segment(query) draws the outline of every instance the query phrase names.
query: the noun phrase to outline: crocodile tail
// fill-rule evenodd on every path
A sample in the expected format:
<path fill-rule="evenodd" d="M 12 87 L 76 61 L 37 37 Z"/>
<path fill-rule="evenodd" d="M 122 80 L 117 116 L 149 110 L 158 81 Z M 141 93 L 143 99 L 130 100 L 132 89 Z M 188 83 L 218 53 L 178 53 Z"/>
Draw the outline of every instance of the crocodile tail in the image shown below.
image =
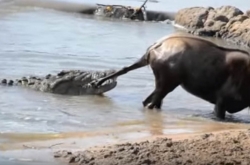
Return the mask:
<path fill-rule="evenodd" d="M 15 83 L 14 82 L 13 80 L 2 79 L 0 84 L 2 85 L 6 85 L 11 86 Z"/>

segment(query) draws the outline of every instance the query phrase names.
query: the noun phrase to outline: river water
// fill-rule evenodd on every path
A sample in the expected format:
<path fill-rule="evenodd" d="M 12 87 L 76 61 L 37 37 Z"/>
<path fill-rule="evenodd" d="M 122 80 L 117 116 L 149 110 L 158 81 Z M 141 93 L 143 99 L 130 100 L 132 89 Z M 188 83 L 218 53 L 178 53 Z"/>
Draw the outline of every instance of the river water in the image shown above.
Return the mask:
<path fill-rule="evenodd" d="M 111 132 L 124 131 L 131 132 L 139 130 L 146 134 L 157 135 L 169 133 L 194 132 L 204 126 L 209 129 L 227 129 L 226 125 L 215 126 L 212 113 L 213 106 L 206 102 L 189 94 L 179 87 L 164 99 L 162 110 L 158 112 L 144 110 L 141 103 L 154 88 L 154 78 L 150 68 L 146 67 L 129 73 L 119 78 L 117 87 L 111 91 L 105 93 L 105 97 L 93 96 L 66 96 L 43 93 L 17 87 L 6 87 L 0 86 L 0 146 L 19 141 L 41 140 L 41 136 L 34 135 L 49 135 L 45 139 L 55 134 L 74 132 L 94 132 L 103 131 Z M 18 78 L 29 75 L 43 75 L 57 72 L 64 69 L 100 70 L 113 68 L 118 69 L 135 61 L 145 52 L 146 48 L 156 40 L 175 31 L 171 25 L 164 23 L 136 22 L 95 18 L 72 12 L 66 12 L 42 8 L 40 3 L 32 7 L 13 5 L 7 1 L 2 1 L 0 9 L 0 56 L 1 60 L 0 71 L 0 78 Z M 172 2 L 166 0 L 155 3 L 150 1 L 147 5 L 149 9 L 158 10 L 176 11 L 181 8 L 192 6 L 217 6 L 228 4 L 236 6 L 245 11 L 250 2 L 246 1 L 214 1 L 192 1 L 184 2 L 179 0 Z M 134 0 L 120 1 L 109 1 L 91 1 L 91 3 L 120 4 L 138 6 L 143 2 Z M 231 121 L 248 122 L 250 118 L 247 110 L 228 117 Z M 44 3 L 43 7 L 53 8 L 52 3 Z M 82 2 L 79 0 L 75 0 L 72 4 Z M 57 3 L 63 4 L 61 0 Z M 213 124 L 212 128 L 208 126 Z"/>

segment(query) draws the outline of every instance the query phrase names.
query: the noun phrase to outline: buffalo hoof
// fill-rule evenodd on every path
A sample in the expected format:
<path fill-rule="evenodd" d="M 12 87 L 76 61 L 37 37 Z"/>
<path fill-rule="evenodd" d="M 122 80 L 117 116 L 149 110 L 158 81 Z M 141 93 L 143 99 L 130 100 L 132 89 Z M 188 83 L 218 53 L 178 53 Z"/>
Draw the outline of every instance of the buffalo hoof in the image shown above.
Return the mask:
<path fill-rule="evenodd" d="M 221 114 L 219 112 L 215 111 L 213 112 L 214 116 L 215 114 L 216 120 L 220 121 L 224 121 L 225 119 L 225 113 Z"/>
<path fill-rule="evenodd" d="M 220 120 L 225 120 L 226 113 L 225 110 L 224 110 L 218 107 L 220 106 L 216 105 L 214 108 L 214 111 L 213 112 L 217 119 Z"/>
<path fill-rule="evenodd" d="M 147 106 L 149 103 L 147 101 L 143 101 L 142 103 L 144 107 L 148 107 Z"/>
<path fill-rule="evenodd" d="M 145 107 L 149 109 L 160 109 L 161 108 L 160 105 L 152 104 L 154 103 L 150 103 L 145 106 Z"/>

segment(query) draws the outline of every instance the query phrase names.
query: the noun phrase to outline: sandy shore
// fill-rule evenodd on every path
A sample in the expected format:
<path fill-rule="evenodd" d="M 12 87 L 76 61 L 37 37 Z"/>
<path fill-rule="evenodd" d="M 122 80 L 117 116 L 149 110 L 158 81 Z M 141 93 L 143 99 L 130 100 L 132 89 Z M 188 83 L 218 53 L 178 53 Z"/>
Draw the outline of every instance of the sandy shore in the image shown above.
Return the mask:
<path fill-rule="evenodd" d="M 162 127 L 156 127 L 155 130 L 129 129 L 124 130 L 122 129 L 102 130 L 95 132 L 77 132 L 73 133 L 41 135 L 27 134 L 21 135 L 11 134 L 0 137 L 9 139 L 8 143 L 6 142 L 0 145 L 0 165 L 2 156 L 6 160 L 15 160 L 9 165 L 24 164 L 42 165 L 83 164 L 109 165 L 116 164 L 175 164 L 218 164 L 218 160 L 221 164 L 232 163 L 234 161 L 241 162 L 248 161 L 248 142 L 250 145 L 250 125 L 242 123 L 210 122 L 200 121 L 195 125 L 199 125 L 200 129 L 195 127 L 193 131 L 189 132 L 189 122 L 184 123 L 180 126 L 187 130 L 183 132 L 174 132 L 168 131 L 172 129 L 166 128 L 161 131 Z M 235 156 L 235 154 L 240 154 L 241 157 Z M 175 130 L 178 128 L 171 128 Z"/>
<path fill-rule="evenodd" d="M 93 147 L 82 151 L 68 150 L 61 150 L 54 153 L 55 158 L 62 162 L 72 164 L 79 164 L 83 165 L 87 164 L 98 165 L 117 165 L 119 164 L 124 165 L 151 164 L 160 165 L 167 164 L 171 165 L 182 164 L 195 164 L 199 165 L 216 164 L 226 165 L 245 164 L 250 164 L 250 129 L 242 129 L 240 130 L 235 130 L 219 131 L 211 133 L 170 135 L 161 137 L 154 137 L 132 142 L 125 142 L 120 144 L 108 145 L 101 147 Z"/>

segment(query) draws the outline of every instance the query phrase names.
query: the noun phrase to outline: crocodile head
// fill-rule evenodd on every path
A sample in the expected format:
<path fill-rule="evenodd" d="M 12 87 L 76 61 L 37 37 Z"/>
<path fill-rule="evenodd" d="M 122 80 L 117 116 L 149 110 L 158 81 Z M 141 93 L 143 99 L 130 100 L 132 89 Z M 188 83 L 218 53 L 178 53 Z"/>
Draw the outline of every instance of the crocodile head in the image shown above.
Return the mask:
<path fill-rule="evenodd" d="M 57 74 L 57 76 L 53 76 L 49 77 L 47 83 L 44 84 L 49 84 L 50 88 L 50 92 L 59 94 L 78 95 L 92 95 L 101 94 L 109 91 L 116 87 L 117 83 L 116 78 L 105 81 L 102 85 L 97 88 L 96 87 L 91 85 L 91 81 L 92 82 L 96 80 L 107 76 L 115 72 L 115 70 L 95 71 L 74 71 L 70 70 L 72 71 L 63 71 Z"/>

